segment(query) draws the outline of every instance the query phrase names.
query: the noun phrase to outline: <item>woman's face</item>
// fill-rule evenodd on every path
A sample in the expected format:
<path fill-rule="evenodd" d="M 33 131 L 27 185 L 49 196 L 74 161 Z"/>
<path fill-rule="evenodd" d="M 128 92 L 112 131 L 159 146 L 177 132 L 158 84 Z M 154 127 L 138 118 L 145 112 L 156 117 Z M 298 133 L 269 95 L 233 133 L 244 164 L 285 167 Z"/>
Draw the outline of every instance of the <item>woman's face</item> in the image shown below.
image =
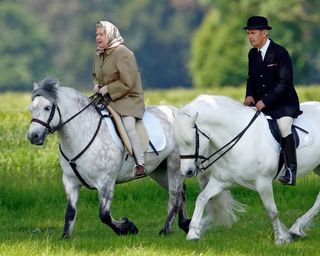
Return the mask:
<path fill-rule="evenodd" d="M 96 30 L 96 43 L 97 47 L 101 48 L 102 49 L 106 48 L 108 41 L 107 43 L 106 34 L 104 28 L 100 27 L 99 26 Z"/>

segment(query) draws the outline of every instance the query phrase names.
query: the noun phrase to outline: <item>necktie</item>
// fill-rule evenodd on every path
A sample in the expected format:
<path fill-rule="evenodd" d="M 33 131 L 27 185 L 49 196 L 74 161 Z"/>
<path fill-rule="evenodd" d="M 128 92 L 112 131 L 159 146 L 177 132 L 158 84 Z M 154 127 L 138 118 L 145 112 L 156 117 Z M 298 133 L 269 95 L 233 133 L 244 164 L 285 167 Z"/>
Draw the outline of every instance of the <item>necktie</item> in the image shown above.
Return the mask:
<path fill-rule="evenodd" d="M 259 61 L 262 62 L 263 62 L 262 51 L 260 50 L 258 50 L 259 57 Z"/>

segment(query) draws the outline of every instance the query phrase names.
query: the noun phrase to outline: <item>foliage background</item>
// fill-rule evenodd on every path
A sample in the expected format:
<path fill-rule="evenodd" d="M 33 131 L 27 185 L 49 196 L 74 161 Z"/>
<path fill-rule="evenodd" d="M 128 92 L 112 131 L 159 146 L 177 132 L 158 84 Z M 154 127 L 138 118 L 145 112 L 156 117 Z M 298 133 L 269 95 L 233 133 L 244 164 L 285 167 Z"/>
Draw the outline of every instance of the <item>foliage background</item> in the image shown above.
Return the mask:
<path fill-rule="evenodd" d="M 320 38 L 320 16 L 319 12 L 320 4 L 319 0 L 290 0 L 286 1 L 270 0 L 261 1 L 255 0 L 233 0 L 229 1 L 219 0 L 134 0 L 130 1 L 94 0 L 90 1 L 84 0 L 0 0 L 0 58 L 0 91 L 9 90 L 31 90 L 33 81 L 38 81 L 47 76 L 58 78 L 68 86 L 84 89 L 91 89 L 91 63 L 95 49 L 95 23 L 99 20 L 110 20 L 118 26 L 128 47 L 134 51 L 141 69 L 144 89 L 159 88 L 190 87 L 205 88 L 229 85 L 238 86 L 245 83 L 247 68 L 247 54 L 249 47 L 246 36 L 246 32 L 242 29 L 249 15 L 264 15 L 268 17 L 272 27 L 271 38 L 285 46 L 293 58 L 296 84 L 320 84 L 320 54 L 319 50 Z"/>

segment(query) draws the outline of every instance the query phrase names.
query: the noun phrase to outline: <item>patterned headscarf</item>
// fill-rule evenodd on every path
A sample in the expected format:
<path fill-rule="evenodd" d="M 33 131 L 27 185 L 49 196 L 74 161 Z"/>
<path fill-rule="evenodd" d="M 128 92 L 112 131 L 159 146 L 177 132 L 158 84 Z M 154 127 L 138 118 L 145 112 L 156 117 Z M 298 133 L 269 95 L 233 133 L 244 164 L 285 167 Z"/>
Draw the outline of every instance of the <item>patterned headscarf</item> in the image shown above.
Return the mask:
<path fill-rule="evenodd" d="M 106 34 L 107 43 L 108 43 L 106 48 L 102 49 L 102 48 L 97 47 L 97 55 L 98 55 L 104 51 L 106 49 L 108 49 L 116 47 L 124 42 L 124 41 L 118 29 L 115 25 L 108 21 L 98 21 L 96 27 L 98 27 L 102 25 L 105 30 Z"/>

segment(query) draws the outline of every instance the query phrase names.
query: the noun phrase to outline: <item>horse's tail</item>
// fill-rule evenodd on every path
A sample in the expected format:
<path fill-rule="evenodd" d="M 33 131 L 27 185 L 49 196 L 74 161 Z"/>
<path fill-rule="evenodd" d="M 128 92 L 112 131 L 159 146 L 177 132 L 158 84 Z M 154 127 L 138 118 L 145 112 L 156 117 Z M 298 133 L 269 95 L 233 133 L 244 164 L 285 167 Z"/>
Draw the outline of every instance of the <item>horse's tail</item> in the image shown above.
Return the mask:
<path fill-rule="evenodd" d="M 227 191 L 223 191 L 213 198 L 209 200 L 206 206 L 206 211 L 207 215 L 204 219 L 203 217 L 201 225 L 204 229 L 212 225 L 216 226 L 225 225 L 230 226 L 239 219 L 238 218 L 237 213 L 241 213 L 245 212 L 245 205 L 240 203 L 234 199 L 230 191 L 228 189 Z"/>

